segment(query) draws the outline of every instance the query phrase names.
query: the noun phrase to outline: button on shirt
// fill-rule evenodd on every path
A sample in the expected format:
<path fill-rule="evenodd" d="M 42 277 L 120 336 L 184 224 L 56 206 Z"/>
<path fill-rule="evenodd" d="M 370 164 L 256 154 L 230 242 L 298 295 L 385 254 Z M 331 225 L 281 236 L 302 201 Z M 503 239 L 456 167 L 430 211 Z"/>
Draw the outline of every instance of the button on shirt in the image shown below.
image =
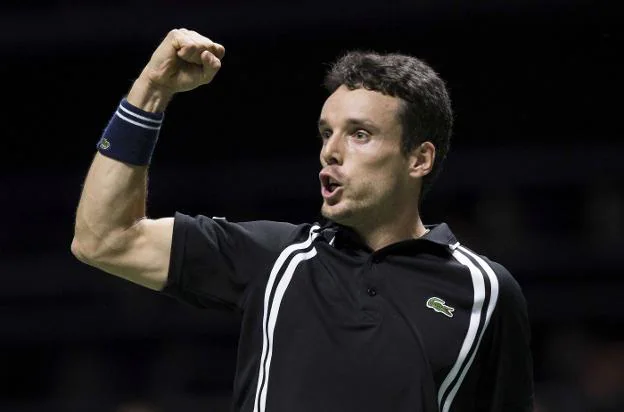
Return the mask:
<path fill-rule="evenodd" d="M 350 228 L 333 223 L 292 225 L 288 223 L 264 221 L 233 223 L 221 218 L 176 214 L 168 281 L 163 292 L 200 307 L 225 306 L 242 313 L 236 376 L 233 393 L 233 410 L 246 412 L 393 411 L 399 412 L 532 411 L 533 383 L 526 304 L 517 282 L 503 266 L 477 254 L 460 244 L 445 223 L 428 227 L 431 231 L 421 238 L 397 242 L 373 253 Z"/>

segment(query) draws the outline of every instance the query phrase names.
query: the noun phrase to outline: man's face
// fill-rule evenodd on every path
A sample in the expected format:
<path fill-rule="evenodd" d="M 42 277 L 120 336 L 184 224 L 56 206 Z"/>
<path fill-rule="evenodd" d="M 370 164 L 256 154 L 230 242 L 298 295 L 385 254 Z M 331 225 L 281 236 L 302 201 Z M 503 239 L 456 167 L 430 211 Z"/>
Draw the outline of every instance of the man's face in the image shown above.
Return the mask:
<path fill-rule="evenodd" d="M 399 116 L 402 102 L 397 98 L 361 88 L 350 90 L 345 86 L 340 86 L 326 101 L 322 109 L 319 122 L 319 130 L 322 141 L 320 157 L 322 168 L 320 175 L 323 204 L 321 210 L 323 216 L 341 224 L 353 227 L 369 226 L 386 219 L 407 206 L 412 207 L 415 200 L 414 183 L 409 176 L 409 159 L 401 153 L 402 128 Z"/>

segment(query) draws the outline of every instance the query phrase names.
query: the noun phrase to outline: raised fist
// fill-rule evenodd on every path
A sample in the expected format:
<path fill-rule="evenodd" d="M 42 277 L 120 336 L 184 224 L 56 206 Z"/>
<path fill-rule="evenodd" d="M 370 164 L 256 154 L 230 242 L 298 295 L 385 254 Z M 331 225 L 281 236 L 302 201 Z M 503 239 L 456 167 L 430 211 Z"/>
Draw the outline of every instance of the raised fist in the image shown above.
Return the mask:
<path fill-rule="evenodd" d="M 160 88 L 170 94 L 187 91 L 208 83 L 212 80 L 220 68 L 225 51 L 223 46 L 210 40 L 196 32 L 182 28 L 171 30 L 152 55 L 150 60 L 143 70 L 140 77 L 149 82 L 152 87 Z"/>

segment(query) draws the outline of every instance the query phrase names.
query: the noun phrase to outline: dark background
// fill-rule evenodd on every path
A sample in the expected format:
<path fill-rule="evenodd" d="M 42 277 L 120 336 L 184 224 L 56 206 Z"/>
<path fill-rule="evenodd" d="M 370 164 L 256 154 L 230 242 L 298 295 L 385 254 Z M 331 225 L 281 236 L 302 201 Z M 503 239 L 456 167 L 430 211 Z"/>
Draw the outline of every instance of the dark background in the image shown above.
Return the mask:
<path fill-rule="evenodd" d="M 176 97 L 169 107 L 150 174 L 149 216 L 171 216 L 175 211 L 226 217 L 230 220 L 271 219 L 298 223 L 316 219 L 319 206 L 317 118 L 326 94 L 320 85 L 328 64 L 348 49 L 367 49 L 414 54 L 431 64 L 448 83 L 457 119 L 452 148 L 442 175 L 423 209 L 425 223 L 448 222 L 462 243 L 504 264 L 516 276 L 527 298 L 532 324 L 538 411 L 624 411 L 624 282 L 622 278 L 624 222 L 621 61 L 623 45 L 617 2 L 486 0 L 480 2 L 332 0 L 289 2 L 281 0 L 80 2 L 67 0 L 0 5 L 0 78 L 3 102 L 0 153 L 0 208 L 3 218 L 0 234 L 0 411 L 227 411 L 235 361 L 237 316 L 226 312 L 202 312 L 82 265 L 70 253 L 74 213 L 97 139 L 117 104 L 167 31 L 178 26 L 194 29 L 227 47 L 222 70 L 211 85 Z"/>

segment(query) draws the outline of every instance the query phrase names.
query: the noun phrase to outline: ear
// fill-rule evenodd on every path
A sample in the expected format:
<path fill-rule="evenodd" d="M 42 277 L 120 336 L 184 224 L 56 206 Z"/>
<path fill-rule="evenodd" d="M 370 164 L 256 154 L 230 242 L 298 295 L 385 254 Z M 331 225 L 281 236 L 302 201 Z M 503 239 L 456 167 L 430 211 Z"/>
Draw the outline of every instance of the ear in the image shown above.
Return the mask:
<path fill-rule="evenodd" d="M 413 149 L 409 156 L 409 173 L 411 177 L 417 178 L 421 178 L 430 173 L 433 167 L 435 159 L 435 154 L 436 150 L 434 144 L 428 141 L 425 141 Z"/>

